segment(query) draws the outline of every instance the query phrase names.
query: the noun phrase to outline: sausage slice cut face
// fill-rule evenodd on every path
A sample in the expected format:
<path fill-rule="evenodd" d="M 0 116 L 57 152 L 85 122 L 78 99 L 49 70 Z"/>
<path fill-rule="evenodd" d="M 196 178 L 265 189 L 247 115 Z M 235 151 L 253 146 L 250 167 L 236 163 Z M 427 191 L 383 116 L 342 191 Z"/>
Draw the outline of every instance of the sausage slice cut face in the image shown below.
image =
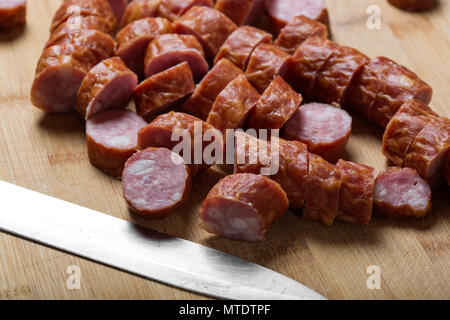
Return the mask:
<path fill-rule="evenodd" d="M 421 218 L 428 214 L 431 210 L 431 191 L 429 186 L 425 180 L 419 176 L 416 170 L 408 168 L 391 167 L 377 177 L 375 185 L 374 200 L 374 204 L 377 210 L 383 215 L 390 218 L 406 219 L 409 218 Z"/>
<path fill-rule="evenodd" d="M 7 30 L 11 30 L 20 27 L 24 25 L 26 21 L 26 0 L 0 0 L 0 29 Z"/>
<path fill-rule="evenodd" d="M 121 20 L 128 3 L 128 0 L 107 0 L 110 5 L 113 12 L 117 21 L 118 22 L 122 21 Z"/>
<path fill-rule="evenodd" d="M 104 60 L 90 70 L 85 77 L 77 94 L 77 104 L 76 108 L 82 116 L 87 119 L 103 110 L 112 109 L 118 109 L 125 108 L 131 99 L 131 95 L 138 82 L 136 74 L 126 67 L 125 63 L 118 57 L 114 57 L 109 59 Z"/>
<path fill-rule="evenodd" d="M 314 103 L 310 103 L 300 107 L 286 123 L 281 134 L 282 138 L 290 140 L 298 140 L 308 145 L 308 150 L 325 158 L 327 161 L 334 162 L 341 156 L 344 151 L 351 133 L 352 119 L 350 115 L 344 110 L 337 108 L 332 105 Z"/>
<path fill-rule="evenodd" d="M 232 240 L 257 241 L 263 240 L 271 225 L 288 209 L 289 203 L 285 193 L 277 183 L 263 176 L 248 173 L 230 175 L 222 179 L 211 189 L 201 207 L 199 214 L 201 227 L 207 231 Z"/>
<path fill-rule="evenodd" d="M 264 14 L 265 8 L 264 4 L 264 0 L 217 0 L 215 5 L 215 9 L 220 11 L 230 18 L 234 22 L 239 26 L 245 24 L 250 25 L 254 23 L 260 16 Z"/>
<path fill-rule="evenodd" d="M 138 132 L 142 128 L 147 124 L 140 116 L 128 110 L 109 110 L 101 113 L 88 119 L 86 123 L 86 133 L 89 159 L 91 164 L 113 177 L 120 178 L 125 163 L 134 153 L 136 149 Z"/>
<path fill-rule="evenodd" d="M 132 211 L 145 218 L 152 219 L 164 218 L 169 212 L 182 204 L 187 198 L 191 188 L 191 180 L 189 168 L 185 164 L 182 158 L 178 155 L 165 148 L 148 148 L 136 153 L 126 162 L 122 177 L 123 191 L 124 197 Z"/>

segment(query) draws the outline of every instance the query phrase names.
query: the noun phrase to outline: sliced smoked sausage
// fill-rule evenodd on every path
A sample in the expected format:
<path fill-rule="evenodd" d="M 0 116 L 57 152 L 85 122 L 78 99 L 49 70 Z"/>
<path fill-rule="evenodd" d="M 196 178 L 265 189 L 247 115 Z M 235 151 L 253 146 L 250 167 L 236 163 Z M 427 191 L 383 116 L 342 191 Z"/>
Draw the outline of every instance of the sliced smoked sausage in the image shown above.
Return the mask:
<path fill-rule="evenodd" d="M 433 8 L 436 2 L 435 0 L 388 0 L 389 3 L 398 8 L 403 10 L 412 11 L 422 11 L 429 10 Z"/>
<path fill-rule="evenodd" d="M 39 60 L 36 70 L 36 75 L 33 81 L 30 95 L 33 105 L 47 112 L 54 113 L 62 113 L 75 111 L 77 92 L 87 72 L 101 60 L 92 50 L 82 47 L 71 45 L 64 45 L 62 46 L 52 46 L 44 50 Z"/>
<path fill-rule="evenodd" d="M 242 26 L 235 30 L 227 39 L 216 55 L 214 63 L 216 63 L 223 58 L 227 58 L 237 66 L 243 70 L 245 70 L 253 50 L 261 43 L 272 43 L 272 35 L 262 30 L 249 26 Z"/>
<path fill-rule="evenodd" d="M 193 92 L 195 86 L 192 72 L 187 63 L 184 62 L 173 67 L 152 76 L 140 83 L 133 92 L 133 97 L 135 102 L 137 113 L 143 117 L 148 121 L 150 121 L 159 114 L 166 111 L 166 109 L 172 106 Z"/>
<path fill-rule="evenodd" d="M 26 0 L 2 0 L 0 3 L 0 29 L 7 30 L 11 30 L 25 25 L 26 21 Z"/>
<path fill-rule="evenodd" d="M 333 53 L 322 68 L 319 75 L 316 80 L 310 95 L 310 98 L 316 101 L 326 103 L 334 103 L 343 104 L 348 89 L 355 75 L 365 64 L 369 62 L 369 58 L 357 50 L 349 47 L 338 45 L 334 43 L 333 48 L 334 48 Z"/>
<path fill-rule="evenodd" d="M 120 22 L 127 6 L 128 2 L 128 0 L 107 0 L 110 5 L 113 12 L 115 16 L 117 22 Z"/>
<path fill-rule="evenodd" d="M 138 83 L 138 79 L 135 73 L 128 69 L 123 61 L 118 57 L 113 57 L 102 61 L 91 69 L 85 76 L 77 94 L 77 103 L 76 108 L 79 113 L 87 119 L 92 116 L 104 110 L 126 108 L 131 98 L 132 93 Z"/>
<path fill-rule="evenodd" d="M 323 0 L 265 0 L 266 9 L 269 15 L 274 32 L 277 33 L 285 26 L 296 16 L 303 15 L 309 18 L 320 22 L 329 27 L 329 20 L 327 8 Z"/>
<path fill-rule="evenodd" d="M 305 201 L 305 208 L 303 216 L 306 220 L 319 222 L 327 226 L 331 226 L 334 222 L 339 210 L 339 198 L 341 186 L 341 174 L 338 167 L 329 163 L 319 156 L 311 153 L 309 153 L 309 158 L 308 174 Z"/>
<path fill-rule="evenodd" d="M 142 150 L 148 147 L 165 147 L 172 150 L 181 142 L 189 143 L 191 150 L 186 150 L 190 154 L 183 153 L 183 157 L 190 168 L 192 176 L 196 176 L 199 172 L 208 168 L 215 163 L 203 157 L 205 148 L 213 142 L 217 144 L 219 151 L 223 150 L 223 142 L 221 133 L 209 124 L 193 116 L 184 113 L 176 112 L 171 112 L 161 115 L 156 118 L 140 131 L 138 135 L 138 149 Z M 206 140 L 200 141 L 197 137 L 204 137 L 208 134 L 212 137 L 211 142 Z M 197 145 L 200 146 L 200 153 L 196 154 Z M 180 151 L 175 150 L 176 154 Z"/>
<path fill-rule="evenodd" d="M 426 104 L 430 102 L 432 94 L 432 88 L 414 73 L 405 67 L 395 63 L 384 80 L 377 94 L 377 97 L 371 110 L 371 120 L 384 129 L 392 117 L 403 104 L 412 98 L 419 100 Z"/>
<path fill-rule="evenodd" d="M 244 75 L 239 75 L 224 88 L 217 97 L 214 103 L 207 119 L 207 122 L 225 134 L 226 129 L 232 129 L 243 128 L 252 109 L 260 97 L 257 91 L 253 88 Z"/>
<path fill-rule="evenodd" d="M 314 36 L 325 39 L 328 38 L 328 32 L 327 27 L 323 24 L 317 21 L 301 15 L 293 18 L 281 31 L 276 40 L 274 44 L 276 45 L 289 54 L 294 54 L 297 48 L 307 39 Z"/>
<path fill-rule="evenodd" d="M 243 73 L 243 71 L 233 64 L 230 60 L 223 58 L 215 64 L 215 65 L 206 75 L 196 87 L 193 93 L 183 105 L 183 109 L 203 120 L 206 120 L 216 99 L 219 94 L 230 82 Z"/>
<path fill-rule="evenodd" d="M 254 23 L 260 16 L 264 14 L 265 8 L 264 4 L 264 0 L 217 0 L 215 4 L 215 9 L 220 11 L 230 18 L 236 25 L 240 26 L 245 24 L 250 25 Z"/>
<path fill-rule="evenodd" d="M 186 201 L 191 189 L 191 178 L 189 169 L 180 156 L 165 148 L 148 148 L 144 150 L 136 152 L 126 163 L 122 176 L 123 194 L 126 201 L 132 211 L 145 218 L 152 219 L 158 219 L 163 218 L 172 210 L 181 205 Z"/>
<path fill-rule="evenodd" d="M 428 214 L 431 210 L 431 191 L 429 185 L 424 179 L 420 177 L 416 170 L 409 168 L 390 167 L 386 171 L 379 174 L 375 182 L 374 201 L 375 208 L 385 217 L 401 219 L 414 218 L 421 218 Z"/>
<path fill-rule="evenodd" d="M 282 131 L 281 137 L 290 140 L 298 140 L 308 145 L 308 150 L 325 158 L 326 160 L 335 163 L 344 151 L 351 133 L 352 119 L 350 115 L 345 111 L 330 105 L 315 103 L 310 103 L 300 107 L 287 122 Z"/>
<path fill-rule="evenodd" d="M 128 110 L 110 110 L 99 113 L 86 121 L 86 132 L 88 155 L 91 164 L 106 173 L 117 178 L 121 177 L 125 162 L 133 155 L 136 150 L 138 131 L 147 124 L 140 116 Z"/>
<path fill-rule="evenodd" d="M 212 0 L 161 0 L 161 3 L 159 7 L 159 15 L 171 21 L 174 21 L 185 13 L 191 8 L 195 6 L 203 6 L 212 7 L 213 5 Z"/>
<path fill-rule="evenodd" d="M 406 155 L 412 143 L 421 130 L 431 121 L 438 116 L 435 112 L 431 110 L 428 106 L 417 100 L 412 99 L 401 106 L 401 107 L 390 121 L 384 133 L 382 150 L 383 154 L 397 166 L 402 166 Z"/>
<path fill-rule="evenodd" d="M 121 20 L 121 30 L 127 25 L 137 20 L 154 17 L 158 17 L 158 10 L 161 0 L 132 0 L 127 6 Z"/>
<path fill-rule="evenodd" d="M 190 8 L 187 12 L 174 22 L 174 27 L 176 32 L 182 34 L 190 34 L 195 36 L 203 46 L 204 49 L 209 61 L 213 61 L 220 48 L 224 43 L 230 34 L 238 28 L 229 18 L 219 11 L 205 6 L 197 6 Z"/>
<path fill-rule="evenodd" d="M 437 117 L 428 123 L 419 133 L 415 138 L 409 149 L 403 162 L 403 166 L 416 169 L 420 176 L 424 178 L 432 188 L 438 185 L 442 178 L 442 172 L 445 162 L 445 158 L 450 148 L 450 119 L 443 117 Z"/>
<path fill-rule="evenodd" d="M 373 202 L 375 183 L 375 178 L 374 169 L 368 166 L 347 161 L 340 159 L 337 163 L 337 167 L 341 172 L 341 186 L 339 198 L 339 210 L 336 219 L 359 224 L 367 224 L 370 222 L 372 214 Z"/>
<path fill-rule="evenodd" d="M 266 234 L 274 222 L 283 215 L 288 208 L 289 203 L 285 193 L 277 183 L 263 176 L 245 173 L 230 175 L 222 179 L 211 189 L 201 207 L 199 214 L 201 227 L 207 231 L 232 240 L 256 241 L 260 241 L 264 239 Z"/>
<path fill-rule="evenodd" d="M 204 57 L 204 52 L 200 44 L 195 37 L 191 35 L 169 34 L 164 34 L 156 37 L 149 45 L 145 56 L 144 65 L 144 70 L 146 77 L 150 77 L 152 75 L 160 72 L 180 63 L 185 61 L 188 62 L 194 76 L 195 81 L 198 82 L 208 71 L 209 67 Z"/>
<path fill-rule="evenodd" d="M 117 46 L 116 55 L 122 58 L 122 60 L 126 63 L 128 67 L 141 77 L 144 72 L 144 60 L 148 45 L 157 36 L 168 33 L 172 33 L 172 24 L 167 20 L 163 18 L 145 18 L 137 20 L 126 25 L 116 36 Z"/>
<path fill-rule="evenodd" d="M 261 43 L 255 48 L 250 57 L 246 71 L 246 75 L 249 81 L 259 93 L 262 93 L 279 74 L 282 78 L 285 74 L 287 69 L 287 63 L 289 55 L 274 45 L 266 43 Z"/>
<path fill-rule="evenodd" d="M 302 101 L 302 96 L 295 91 L 284 81 L 282 77 L 279 76 L 273 80 L 258 100 L 250 114 L 249 118 L 248 127 L 255 129 L 281 129 L 288 119 L 290 119 L 299 107 Z"/>

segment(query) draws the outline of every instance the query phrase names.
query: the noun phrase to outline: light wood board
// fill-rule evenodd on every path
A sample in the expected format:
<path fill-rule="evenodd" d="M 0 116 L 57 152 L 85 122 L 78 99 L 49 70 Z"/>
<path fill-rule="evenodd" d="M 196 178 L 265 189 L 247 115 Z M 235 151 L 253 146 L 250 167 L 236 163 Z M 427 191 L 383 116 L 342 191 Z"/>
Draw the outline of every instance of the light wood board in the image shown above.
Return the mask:
<path fill-rule="evenodd" d="M 28 4 L 28 25 L 20 34 L 0 34 L 0 179 L 10 182 L 124 219 L 136 222 L 160 231 L 209 246 L 265 266 L 303 283 L 331 299 L 450 299 L 449 263 L 450 189 L 446 186 L 434 194 L 433 214 L 423 221 L 402 222 L 382 219 L 376 215 L 367 227 L 338 222 L 330 228 L 302 220 L 299 216 L 289 212 L 273 227 L 265 241 L 258 243 L 235 242 L 211 236 L 198 227 L 197 209 L 210 187 L 222 177 L 215 170 L 209 170 L 195 179 L 192 195 L 188 205 L 174 212 L 166 220 L 146 222 L 132 217 L 122 197 L 121 183 L 103 174 L 91 166 L 87 159 L 83 123 L 78 115 L 47 115 L 30 105 L 29 92 L 37 60 L 47 39 L 51 18 L 61 0 L 30 0 Z M 450 0 L 441 0 L 438 8 L 429 13 L 417 14 L 403 12 L 387 4 L 386 0 L 327 0 L 334 40 L 341 44 L 353 46 L 372 57 L 385 55 L 412 69 L 434 88 L 434 94 L 431 107 L 449 118 L 450 84 Z M 194 299 L 203 297 L 138 277 L 0 232 L 0 299 Z M 355 116 L 353 132 L 345 155 L 346 159 L 371 165 L 379 171 L 384 169 L 388 163 L 380 151 L 382 131 Z M 366 25 L 367 16 L 366 9 L 371 3 L 381 7 L 381 30 L 369 30 Z M 71 265 L 78 265 L 82 270 L 81 290 L 68 290 L 66 268 Z M 366 271 L 371 264 L 381 267 L 381 290 L 369 290 L 366 283 L 369 276 Z"/>

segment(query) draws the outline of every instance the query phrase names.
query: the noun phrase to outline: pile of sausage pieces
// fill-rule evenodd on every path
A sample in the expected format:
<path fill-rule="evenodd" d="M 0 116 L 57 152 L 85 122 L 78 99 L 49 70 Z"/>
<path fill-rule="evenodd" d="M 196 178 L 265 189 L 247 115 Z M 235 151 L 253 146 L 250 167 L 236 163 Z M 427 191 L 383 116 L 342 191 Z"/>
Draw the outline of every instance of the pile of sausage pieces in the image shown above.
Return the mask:
<path fill-rule="evenodd" d="M 262 240 L 272 224 L 290 208 L 302 210 L 305 219 L 331 226 L 335 219 L 362 224 L 369 224 L 374 206 L 384 216 L 395 218 L 420 218 L 431 211 L 431 190 L 449 180 L 450 120 L 437 114 L 428 107 L 432 94 L 432 88 L 410 70 L 385 57 L 370 58 L 353 48 L 342 46 L 329 40 L 328 12 L 322 0 L 216 0 L 101 0 L 65 0 L 51 22 L 51 35 L 39 60 L 31 92 L 32 104 L 46 112 L 55 113 L 78 111 L 86 120 L 86 133 L 89 159 L 93 165 L 110 175 L 122 179 L 124 198 L 133 211 L 146 218 L 162 218 L 189 198 L 191 179 L 214 164 L 204 160 L 189 162 L 174 151 L 180 141 L 173 141 L 173 133 L 189 132 L 192 140 L 196 131 L 213 133 L 213 140 L 228 144 L 231 138 L 225 135 L 227 129 L 280 129 L 280 135 L 264 139 L 238 130 L 234 136 L 234 165 L 231 172 L 211 189 L 200 209 L 200 225 L 207 231 L 230 239 L 252 241 Z M 383 152 L 395 166 L 375 177 L 373 168 L 341 159 L 351 132 L 352 119 L 345 109 L 358 113 L 386 130 L 383 139 Z M 266 173 L 274 160 L 249 162 L 259 148 L 270 149 L 277 144 L 279 171 Z M 255 27 L 259 17 L 268 17 L 271 25 L 269 32 Z M 135 102 L 136 112 L 125 109 L 131 100 Z M 200 143 L 202 152 L 209 143 Z"/>

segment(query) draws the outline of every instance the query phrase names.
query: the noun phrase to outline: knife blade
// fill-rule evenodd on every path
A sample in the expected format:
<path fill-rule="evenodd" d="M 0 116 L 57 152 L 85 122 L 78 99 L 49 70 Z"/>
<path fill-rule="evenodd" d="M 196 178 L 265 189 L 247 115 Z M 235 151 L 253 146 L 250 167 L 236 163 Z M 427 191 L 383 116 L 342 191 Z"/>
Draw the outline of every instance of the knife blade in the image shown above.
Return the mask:
<path fill-rule="evenodd" d="M 284 299 L 325 299 L 322 295 L 289 278 L 264 267 L 196 243 L 160 233 L 150 229 L 140 227 L 127 221 L 33 191 L 6 182 L 0 181 L 0 204 L 4 209 L 0 214 L 0 229 L 19 236 L 141 276 L 190 291 L 218 298 L 233 299 L 263 300 Z"/>

